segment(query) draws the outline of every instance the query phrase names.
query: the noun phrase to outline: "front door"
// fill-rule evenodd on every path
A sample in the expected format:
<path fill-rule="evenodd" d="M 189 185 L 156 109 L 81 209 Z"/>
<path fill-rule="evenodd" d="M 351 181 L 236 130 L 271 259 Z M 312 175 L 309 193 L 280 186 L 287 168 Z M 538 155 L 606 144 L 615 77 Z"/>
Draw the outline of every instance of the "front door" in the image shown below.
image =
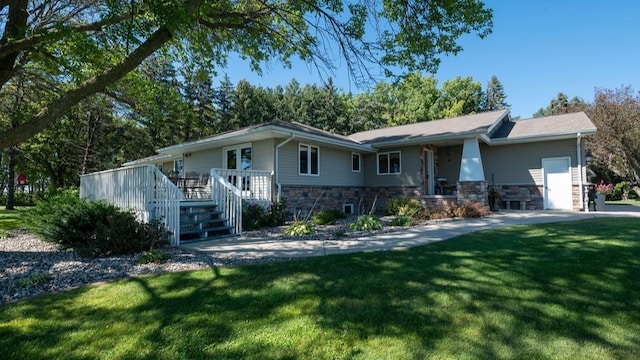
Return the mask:
<path fill-rule="evenodd" d="M 572 186 L 570 160 L 569 156 L 561 158 L 552 158 L 542 159 L 542 165 L 544 176 L 544 209 L 568 210 L 572 210 Z"/>

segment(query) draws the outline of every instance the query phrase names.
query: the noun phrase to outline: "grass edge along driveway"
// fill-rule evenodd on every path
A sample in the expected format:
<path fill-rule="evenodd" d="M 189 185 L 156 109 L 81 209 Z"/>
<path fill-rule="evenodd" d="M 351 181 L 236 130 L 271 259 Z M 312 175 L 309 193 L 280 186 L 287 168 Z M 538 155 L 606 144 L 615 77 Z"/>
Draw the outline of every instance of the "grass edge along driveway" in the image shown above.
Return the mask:
<path fill-rule="evenodd" d="M 570 222 L 503 228 L 464 235 L 451 240 L 402 251 L 346 254 L 282 263 L 146 276 L 0 306 L 0 344 L 4 358 L 106 358 L 327 359 L 519 358 L 632 359 L 640 352 L 640 224 L 638 219 L 608 218 Z"/>

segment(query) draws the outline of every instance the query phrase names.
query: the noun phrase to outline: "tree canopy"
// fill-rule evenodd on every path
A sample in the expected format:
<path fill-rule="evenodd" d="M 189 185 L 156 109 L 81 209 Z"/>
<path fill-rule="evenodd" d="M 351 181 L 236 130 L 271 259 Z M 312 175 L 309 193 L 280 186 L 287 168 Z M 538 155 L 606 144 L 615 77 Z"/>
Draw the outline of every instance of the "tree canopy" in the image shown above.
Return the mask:
<path fill-rule="evenodd" d="M 440 54 L 455 54 L 462 49 L 457 42 L 461 35 L 472 33 L 485 37 L 491 30 L 492 13 L 480 0 L 446 0 L 430 1 L 408 0 L 368 0 L 352 1 L 330 0 L 242 0 L 238 1 L 202 0 L 95 1 L 55 0 L 16 0 L 0 2 L 0 85 L 2 90 L 14 82 L 20 73 L 49 74 L 55 80 L 49 82 L 55 95 L 38 105 L 34 114 L 14 126 L 0 125 L 0 148 L 19 144 L 58 121 L 73 107 L 94 94 L 117 92 L 118 83 L 154 53 L 161 52 L 175 61 L 194 64 L 210 72 L 223 67 L 230 53 L 236 53 L 250 61 L 252 68 L 259 71 L 262 61 L 275 60 L 288 65 L 295 56 L 330 71 L 339 57 L 347 67 L 356 81 L 364 81 L 372 75 L 372 64 L 379 65 L 387 75 L 393 69 L 431 71 L 437 68 Z"/>

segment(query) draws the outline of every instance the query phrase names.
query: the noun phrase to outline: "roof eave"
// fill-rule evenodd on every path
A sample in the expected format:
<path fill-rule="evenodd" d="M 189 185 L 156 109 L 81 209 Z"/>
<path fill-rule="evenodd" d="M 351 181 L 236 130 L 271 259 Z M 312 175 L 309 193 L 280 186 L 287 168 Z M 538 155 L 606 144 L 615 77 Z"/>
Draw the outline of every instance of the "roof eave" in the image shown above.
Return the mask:
<path fill-rule="evenodd" d="M 454 134 L 456 135 L 446 134 L 433 135 L 425 136 L 421 136 L 381 142 L 373 142 L 369 144 L 375 148 L 385 148 L 395 146 L 402 146 L 419 145 L 431 142 L 434 142 L 446 140 L 463 140 L 469 138 L 475 138 L 480 137 L 484 134 L 486 134 L 486 130 L 475 130 L 464 132 Z"/>
<path fill-rule="evenodd" d="M 595 129 L 587 129 L 585 130 L 556 134 L 535 135 L 531 136 L 525 136 L 509 138 L 487 139 L 490 141 L 485 141 L 488 145 L 492 146 L 499 145 L 506 145 L 513 144 L 534 142 L 549 141 L 557 140 L 574 139 L 579 135 L 583 137 L 586 136 L 595 134 L 598 131 Z"/>
<path fill-rule="evenodd" d="M 213 143 L 242 136 L 270 132 L 287 136 L 295 135 L 295 137 L 334 145 L 364 152 L 376 152 L 370 145 L 360 143 L 353 140 L 341 140 L 314 134 L 310 134 L 303 131 L 283 127 L 273 124 L 265 124 L 267 125 L 247 128 L 207 138 L 186 143 L 178 144 L 156 150 L 160 153 L 171 154 L 182 153 L 201 148 Z"/>
<path fill-rule="evenodd" d="M 366 144 L 362 144 L 354 140 L 343 140 L 326 137 L 314 134 L 310 134 L 302 131 L 278 127 L 272 131 L 275 133 L 278 133 L 289 136 L 294 135 L 296 138 L 310 140 L 322 143 L 330 144 L 336 146 L 347 148 L 358 151 L 371 153 L 375 153 L 377 151 L 370 145 Z"/>

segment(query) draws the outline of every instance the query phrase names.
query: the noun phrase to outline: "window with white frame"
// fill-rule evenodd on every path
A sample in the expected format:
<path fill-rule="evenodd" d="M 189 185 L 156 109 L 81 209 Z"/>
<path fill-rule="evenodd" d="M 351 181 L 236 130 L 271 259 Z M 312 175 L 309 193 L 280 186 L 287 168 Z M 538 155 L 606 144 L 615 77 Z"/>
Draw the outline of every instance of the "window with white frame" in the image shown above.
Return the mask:
<path fill-rule="evenodd" d="M 319 175 L 319 147 L 311 145 L 303 144 L 299 144 L 299 175 Z"/>
<path fill-rule="evenodd" d="M 360 172 L 361 166 L 361 158 L 359 153 L 352 153 L 352 171 L 355 172 Z"/>
<path fill-rule="evenodd" d="M 391 152 L 377 153 L 378 175 L 389 174 L 399 174 L 401 171 L 401 158 L 400 151 L 393 151 Z"/>

